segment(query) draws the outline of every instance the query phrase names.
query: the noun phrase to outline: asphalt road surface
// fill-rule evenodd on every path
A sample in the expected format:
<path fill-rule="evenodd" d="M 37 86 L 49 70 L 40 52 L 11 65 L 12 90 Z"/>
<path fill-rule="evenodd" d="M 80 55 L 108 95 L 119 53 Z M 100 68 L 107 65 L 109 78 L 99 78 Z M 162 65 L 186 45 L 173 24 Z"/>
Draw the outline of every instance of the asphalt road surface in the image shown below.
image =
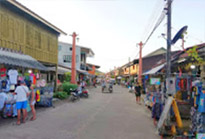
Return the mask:
<path fill-rule="evenodd" d="M 20 126 L 9 124 L 0 125 L 0 139 L 159 139 L 160 137 L 155 133 L 156 129 L 154 126 L 150 117 L 150 113 L 141 105 L 136 104 L 134 94 L 128 93 L 127 89 L 116 85 L 112 94 L 108 93 L 101 93 L 101 87 L 90 89 L 90 98 L 86 99 L 82 99 L 76 103 L 67 102 L 54 108 L 50 108 L 45 111 L 37 112 L 37 119 L 34 121 L 28 121 L 24 124 L 21 124 Z"/>

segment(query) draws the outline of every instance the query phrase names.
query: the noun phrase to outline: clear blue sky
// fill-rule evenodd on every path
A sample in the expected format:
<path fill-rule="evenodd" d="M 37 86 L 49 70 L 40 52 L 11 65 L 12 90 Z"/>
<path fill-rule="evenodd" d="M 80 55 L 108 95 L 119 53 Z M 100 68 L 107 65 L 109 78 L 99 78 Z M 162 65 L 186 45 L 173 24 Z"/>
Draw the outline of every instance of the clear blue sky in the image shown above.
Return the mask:
<path fill-rule="evenodd" d="M 132 61 L 136 57 L 139 50 L 136 44 L 145 39 L 144 34 L 146 34 L 146 28 L 149 29 L 147 25 L 153 23 L 154 19 L 160 12 L 165 3 L 164 0 L 17 0 L 21 3 L 50 22 L 69 34 L 70 34 L 74 31 L 78 33 L 80 39 L 78 44 L 83 46 L 90 47 L 95 53 L 95 58 L 88 58 L 88 62 L 95 64 L 100 65 L 102 71 L 106 72 L 114 68 L 122 65 L 128 62 L 128 56 Z M 188 25 L 188 34 L 186 38 L 185 48 L 186 47 L 205 42 L 205 0 L 174 0 L 172 8 L 172 36 L 174 36 L 177 30 L 178 30 L 185 25 Z M 160 38 L 161 33 L 166 33 L 166 18 L 154 34 L 143 50 L 143 56 L 161 47 L 166 47 L 166 42 L 161 36 Z M 60 36 L 60 41 L 72 43 L 72 38 L 69 36 Z M 182 49 L 180 47 L 180 41 L 171 49 L 176 50 Z"/>

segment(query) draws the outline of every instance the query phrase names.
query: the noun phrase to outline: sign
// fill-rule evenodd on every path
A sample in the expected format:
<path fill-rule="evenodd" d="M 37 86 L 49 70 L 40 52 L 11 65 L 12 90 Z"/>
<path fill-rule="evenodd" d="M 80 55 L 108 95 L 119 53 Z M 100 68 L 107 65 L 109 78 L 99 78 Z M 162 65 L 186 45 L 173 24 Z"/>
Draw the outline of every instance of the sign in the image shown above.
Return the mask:
<path fill-rule="evenodd" d="M 158 131 L 162 126 L 163 124 L 166 119 L 170 109 L 173 99 L 173 97 L 169 97 L 166 103 L 163 111 L 160 117 L 157 127 Z"/>
<path fill-rule="evenodd" d="M 161 81 L 160 83 L 160 78 L 150 78 L 150 84 L 153 85 L 160 85 Z"/>

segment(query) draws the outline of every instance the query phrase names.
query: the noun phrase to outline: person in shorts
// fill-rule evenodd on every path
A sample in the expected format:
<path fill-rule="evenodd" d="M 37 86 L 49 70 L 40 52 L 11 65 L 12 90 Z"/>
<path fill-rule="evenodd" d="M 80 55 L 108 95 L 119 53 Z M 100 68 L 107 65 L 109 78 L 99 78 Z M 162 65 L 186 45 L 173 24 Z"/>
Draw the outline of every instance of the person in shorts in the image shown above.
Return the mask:
<path fill-rule="evenodd" d="M 21 81 L 20 87 L 19 85 L 15 90 L 16 98 L 17 116 L 18 114 L 17 119 L 17 125 L 20 125 L 21 123 L 21 109 L 23 112 L 23 122 L 24 124 L 26 119 L 27 113 L 27 98 L 29 95 L 30 94 L 29 91 L 28 87 L 26 86 L 24 81 Z"/>
<path fill-rule="evenodd" d="M 30 121 L 36 120 L 36 116 L 35 103 L 36 103 L 35 98 L 35 94 L 36 96 L 35 91 L 32 85 L 30 85 L 29 89 L 30 87 L 30 90 L 31 94 L 30 92 L 30 97 L 29 101 L 32 113 L 33 116 L 32 116 L 30 120 L 32 120 Z"/>
<path fill-rule="evenodd" d="M 137 81 L 135 88 L 136 101 L 138 104 L 142 104 L 140 103 L 141 95 L 141 87 L 139 83 Z"/>

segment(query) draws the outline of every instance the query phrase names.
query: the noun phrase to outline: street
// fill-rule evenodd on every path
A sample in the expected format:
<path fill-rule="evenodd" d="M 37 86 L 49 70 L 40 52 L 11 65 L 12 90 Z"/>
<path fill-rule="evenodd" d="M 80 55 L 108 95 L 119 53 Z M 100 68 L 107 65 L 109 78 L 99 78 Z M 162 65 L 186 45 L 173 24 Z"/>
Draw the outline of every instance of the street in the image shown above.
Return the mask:
<path fill-rule="evenodd" d="M 82 99 L 74 103 L 65 103 L 55 108 L 48 108 L 48 110 L 37 113 L 37 120 L 33 121 L 26 121 L 28 122 L 19 126 L 10 124 L 0 126 L 0 138 L 3 139 L 156 139 L 160 137 L 155 133 L 156 129 L 154 126 L 150 117 L 150 114 L 144 106 L 136 104 L 134 94 L 128 93 L 127 89 L 117 85 L 114 86 L 114 91 L 112 94 L 108 93 L 101 93 L 101 89 L 100 87 L 88 90 L 90 91 L 90 99 Z"/>

